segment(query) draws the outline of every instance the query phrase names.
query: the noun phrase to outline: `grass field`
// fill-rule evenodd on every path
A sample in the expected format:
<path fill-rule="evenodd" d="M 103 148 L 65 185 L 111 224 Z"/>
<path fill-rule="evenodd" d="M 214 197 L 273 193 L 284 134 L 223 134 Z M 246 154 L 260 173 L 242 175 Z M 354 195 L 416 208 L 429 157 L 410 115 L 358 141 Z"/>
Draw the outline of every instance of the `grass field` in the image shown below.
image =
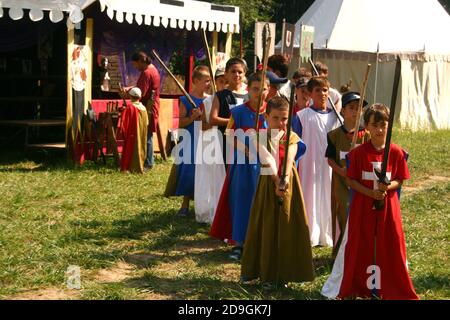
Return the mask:
<path fill-rule="evenodd" d="M 228 259 L 229 249 L 222 243 L 208 237 L 208 226 L 196 223 L 192 215 L 187 219 L 175 218 L 181 199 L 168 199 L 161 197 L 170 169 L 170 163 L 159 163 L 154 170 L 144 175 L 121 174 L 110 164 L 103 166 L 87 162 L 82 168 L 75 168 L 65 163 L 64 156 L 53 153 L 37 152 L 26 156 L 21 152 L 2 148 L 0 159 L 0 298 L 5 299 L 321 299 L 320 290 L 331 271 L 330 249 L 313 249 L 316 277 L 313 283 L 292 284 L 287 288 L 265 291 L 259 285 L 243 286 L 239 285 L 240 266 Z M 411 277 L 421 299 L 450 299 L 450 208 L 450 158 L 448 154 L 450 130 L 430 133 L 395 132 L 394 140 L 410 152 L 409 166 L 413 178 L 405 184 L 402 202 L 403 215 Z M 66 283 L 66 271 L 71 264 L 81 268 L 81 290 L 68 289 Z"/>

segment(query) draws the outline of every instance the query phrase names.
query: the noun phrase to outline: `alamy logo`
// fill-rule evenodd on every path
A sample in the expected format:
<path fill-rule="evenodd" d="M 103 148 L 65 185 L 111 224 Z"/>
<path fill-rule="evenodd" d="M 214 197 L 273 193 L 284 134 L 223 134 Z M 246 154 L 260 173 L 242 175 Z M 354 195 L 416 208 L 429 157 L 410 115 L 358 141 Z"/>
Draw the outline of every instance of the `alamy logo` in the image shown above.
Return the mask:
<path fill-rule="evenodd" d="M 80 267 L 78 266 L 72 265 L 67 268 L 66 275 L 67 282 L 66 280 L 67 288 L 70 289 L 74 289 L 78 290 L 81 289 L 81 276 Z"/>
<path fill-rule="evenodd" d="M 380 290 L 381 288 L 381 271 L 380 267 L 375 265 L 372 265 L 367 268 L 367 274 L 371 274 L 367 280 L 367 288 L 370 290 Z"/>
<path fill-rule="evenodd" d="M 269 130 L 261 130 L 257 133 L 255 129 L 249 129 L 245 130 L 241 129 L 227 129 L 225 135 L 226 143 L 224 148 L 222 133 L 217 129 L 212 129 L 214 134 L 205 135 L 201 134 L 201 122 L 194 122 L 194 136 L 186 129 L 178 129 L 178 133 L 179 141 L 172 151 L 172 156 L 175 160 L 175 164 L 204 164 L 211 165 L 224 163 L 223 151 L 227 154 L 225 158 L 227 164 L 262 164 L 261 175 L 272 175 L 274 170 L 277 172 L 279 161 L 279 150 L 280 140 L 283 135 L 281 131 L 277 130 L 271 130 L 269 135 Z"/>

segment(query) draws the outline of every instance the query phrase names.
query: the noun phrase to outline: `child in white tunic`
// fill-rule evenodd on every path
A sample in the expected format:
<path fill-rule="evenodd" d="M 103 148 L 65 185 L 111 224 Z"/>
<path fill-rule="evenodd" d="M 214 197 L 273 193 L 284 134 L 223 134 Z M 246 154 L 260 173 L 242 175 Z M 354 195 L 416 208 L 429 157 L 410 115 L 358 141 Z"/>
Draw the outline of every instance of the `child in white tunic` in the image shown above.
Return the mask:
<path fill-rule="evenodd" d="M 194 197 L 196 221 L 200 223 L 206 223 L 211 225 L 214 219 L 214 215 L 226 175 L 221 148 L 222 143 L 219 139 L 221 134 L 216 126 L 204 131 L 199 131 L 199 143 L 197 148 L 195 178 L 195 190 Z M 203 103 L 204 107 L 204 125 L 209 123 L 210 114 L 214 96 L 213 95 L 206 98 Z M 223 70 L 217 69 L 215 76 L 217 91 L 220 91 L 226 88 L 226 82 Z"/>
<path fill-rule="evenodd" d="M 331 204 L 331 188 L 332 170 L 329 166 L 325 157 L 327 146 L 327 133 L 340 126 L 340 122 L 335 112 L 327 107 L 328 92 L 330 85 L 327 79 L 323 77 L 313 77 L 308 83 L 308 89 L 314 104 L 310 107 L 299 111 L 293 121 L 293 130 L 300 136 L 307 146 L 307 150 L 304 157 L 299 161 L 299 173 L 309 224 L 311 240 L 312 246 L 333 246 Z"/>

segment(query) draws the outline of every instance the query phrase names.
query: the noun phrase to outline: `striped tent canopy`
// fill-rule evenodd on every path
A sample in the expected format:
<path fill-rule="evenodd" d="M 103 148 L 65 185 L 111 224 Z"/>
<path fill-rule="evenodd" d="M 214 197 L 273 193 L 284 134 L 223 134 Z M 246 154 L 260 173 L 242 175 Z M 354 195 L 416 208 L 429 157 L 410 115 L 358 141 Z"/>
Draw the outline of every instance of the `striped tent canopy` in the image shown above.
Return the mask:
<path fill-rule="evenodd" d="M 0 0 L 0 19 L 5 13 L 4 8 L 8 8 L 8 16 L 15 21 L 24 18 L 26 9 L 31 21 L 39 21 L 45 18 L 44 12 L 48 11 L 49 19 L 55 23 L 62 21 L 64 17 L 64 13 L 68 13 L 68 19 L 73 23 L 79 23 L 84 19 L 83 10 L 95 2 L 99 2 L 102 13 L 106 11 L 107 16 L 112 20 L 122 23 L 152 25 L 156 27 L 175 28 L 190 30 L 204 29 L 210 31 L 238 33 L 240 29 L 239 20 L 239 8 L 234 6 L 217 5 L 206 2 L 189 0 L 77 0 Z"/>

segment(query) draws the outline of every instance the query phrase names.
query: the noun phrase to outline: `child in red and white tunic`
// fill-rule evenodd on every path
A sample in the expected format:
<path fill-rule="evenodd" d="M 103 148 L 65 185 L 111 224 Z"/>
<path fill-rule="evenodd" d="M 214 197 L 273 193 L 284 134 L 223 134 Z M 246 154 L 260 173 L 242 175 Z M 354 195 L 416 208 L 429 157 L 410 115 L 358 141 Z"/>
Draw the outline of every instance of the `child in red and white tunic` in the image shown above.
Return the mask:
<path fill-rule="evenodd" d="M 350 187 L 353 191 L 345 234 L 330 276 L 322 289 L 322 294 L 329 298 L 337 298 L 374 297 L 382 299 L 399 300 L 418 299 L 408 272 L 405 239 L 402 224 L 399 196 L 398 192 L 402 185 L 403 181 L 410 178 L 407 163 L 407 153 L 397 145 L 390 144 L 389 159 L 387 166 L 387 176 L 392 182 L 388 185 L 379 183 L 375 170 L 381 170 L 386 139 L 389 111 L 387 107 L 379 103 L 366 110 L 364 117 L 366 128 L 371 133 L 371 140 L 348 153 L 348 166 L 347 175 Z M 380 210 L 375 209 L 374 204 L 375 200 L 384 201 L 384 208 Z"/>

